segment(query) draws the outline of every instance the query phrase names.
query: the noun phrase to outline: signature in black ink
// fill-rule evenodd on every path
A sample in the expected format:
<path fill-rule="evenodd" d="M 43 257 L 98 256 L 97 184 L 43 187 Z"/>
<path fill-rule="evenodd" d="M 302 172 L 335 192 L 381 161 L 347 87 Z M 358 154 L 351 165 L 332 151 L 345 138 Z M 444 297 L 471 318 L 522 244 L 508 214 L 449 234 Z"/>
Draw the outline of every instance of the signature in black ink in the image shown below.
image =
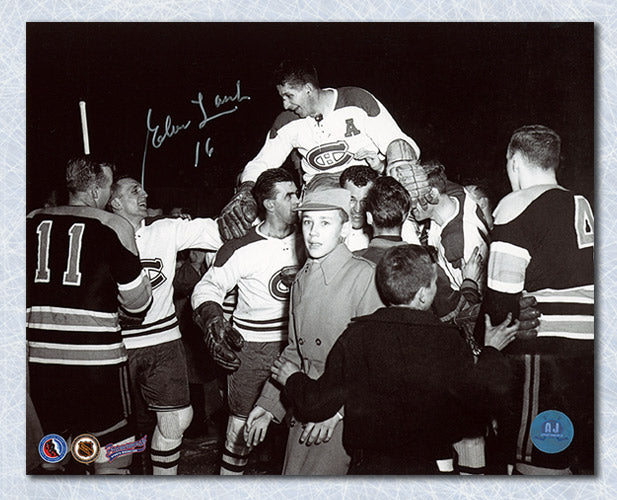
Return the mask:
<path fill-rule="evenodd" d="M 171 116 L 167 115 L 165 120 L 163 133 L 159 134 L 159 125 L 152 127 L 151 120 L 152 109 L 150 107 L 147 114 L 147 125 L 148 133 L 152 133 L 152 138 L 151 143 L 154 148 L 160 148 L 166 139 L 172 137 L 182 131 L 187 129 L 191 125 L 191 120 L 189 120 L 183 124 L 177 125 L 173 125 Z"/>

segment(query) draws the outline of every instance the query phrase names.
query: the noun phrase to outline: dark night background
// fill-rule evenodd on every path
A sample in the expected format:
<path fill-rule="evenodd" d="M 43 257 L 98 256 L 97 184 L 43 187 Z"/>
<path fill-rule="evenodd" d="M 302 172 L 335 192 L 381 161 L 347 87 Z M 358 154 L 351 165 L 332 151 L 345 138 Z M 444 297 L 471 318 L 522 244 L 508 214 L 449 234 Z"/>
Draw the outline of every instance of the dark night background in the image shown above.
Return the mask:
<path fill-rule="evenodd" d="M 140 178 L 146 139 L 146 115 L 151 108 L 151 124 L 163 129 L 167 114 L 175 126 L 192 122 L 157 149 L 149 145 L 146 156 L 145 184 L 151 207 L 184 206 L 197 215 L 215 215 L 232 194 L 237 173 L 259 150 L 282 104 L 271 79 L 272 71 L 283 58 L 298 55 L 311 58 L 317 67 L 322 87 L 358 86 L 369 90 L 384 104 L 404 131 L 416 140 L 424 158 L 439 158 L 446 166 L 450 179 L 487 178 L 497 200 L 509 191 L 505 171 L 505 150 L 512 131 L 523 124 L 541 123 L 552 127 L 562 136 L 561 184 L 588 197 L 593 204 L 594 136 L 594 23 L 45 23 L 27 23 L 27 209 L 39 207 L 53 188 L 63 193 L 65 160 L 83 151 L 78 101 L 86 100 L 91 153 L 116 161 L 120 172 Z M 238 110 L 197 127 L 203 116 L 195 101 L 200 91 L 208 117 L 238 105 Z M 215 106 L 215 96 L 235 96 L 238 79 L 244 100 Z M 203 145 L 209 137 L 214 153 L 208 158 Z M 195 168 L 195 144 L 201 142 L 200 161 Z"/>

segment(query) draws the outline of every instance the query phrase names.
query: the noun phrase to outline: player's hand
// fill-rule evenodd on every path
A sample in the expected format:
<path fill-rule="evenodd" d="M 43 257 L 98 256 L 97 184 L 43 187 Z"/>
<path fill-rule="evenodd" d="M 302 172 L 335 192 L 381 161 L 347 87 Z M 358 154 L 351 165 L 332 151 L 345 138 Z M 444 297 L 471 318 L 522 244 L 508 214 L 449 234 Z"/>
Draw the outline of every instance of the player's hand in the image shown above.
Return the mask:
<path fill-rule="evenodd" d="M 222 308 L 218 303 L 211 301 L 207 301 L 197 307 L 194 312 L 193 317 L 196 324 L 201 328 L 204 335 L 204 341 L 211 356 L 219 365 L 226 369 L 234 371 L 238 369 L 241 364 L 236 352 L 241 350 L 244 344 L 244 340 L 241 334 L 231 327 L 231 325 L 224 319 Z"/>
<path fill-rule="evenodd" d="M 221 237 L 225 241 L 243 236 L 251 228 L 253 223 L 257 216 L 257 204 L 251 192 L 254 182 L 243 182 L 228 204 L 223 208 L 219 217 L 217 220 Z"/>
<path fill-rule="evenodd" d="M 336 413 L 334 416 L 322 422 L 317 423 L 309 422 L 303 426 L 303 431 L 299 439 L 299 443 L 302 444 L 306 443 L 306 446 L 310 446 L 313 444 L 317 445 L 328 442 L 332 437 L 335 427 L 342 418 L 340 414 Z"/>
<path fill-rule="evenodd" d="M 474 281 L 480 287 L 485 268 L 484 256 L 480 253 L 479 246 L 476 246 L 472 252 L 468 260 L 463 262 L 462 273 L 463 279 L 469 279 Z"/>
<path fill-rule="evenodd" d="M 512 342 L 516 337 L 517 330 L 519 329 L 519 321 L 517 320 L 509 326 L 512 320 L 512 313 L 508 313 L 505 320 L 500 325 L 493 326 L 490 318 L 488 314 L 485 314 L 485 346 L 491 346 L 500 351 Z"/>
<path fill-rule="evenodd" d="M 214 318 L 208 323 L 204 338 L 207 347 L 210 354 L 217 363 L 225 369 L 234 371 L 238 369 L 240 365 L 240 361 L 235 351 L 239 351 L 242 349 L 244 342 L 242 335 L 238 332 L 221 316 Z"/>
<path fill-rule="evenodd" d="M 376 171 L 380 173 L 384 170 L 385 166 L 385 161 L 382 161 L 379 157 L 378 152 L 369 150 L 365 148 L 362 148 L 354 154 L 354 159 L 358 160 L 362 160 L 366 161 L 367 165 Z"/>
<path fill-rule="evenodd" d="M 256 446 L 264 441 L 270 423 L 273 419 L 272 413 L 259 406 L 255 406 L 250 412 L 244 427 L 244 438 L 248 446 Z"/>
<path fill-rule="evenodd" d="M 300 371 L 298 367 L 289 361 L 282 362 L 277 358 L 271 367 L 272 377 L 278 382 L 283 385 L 285 385 L 288 378 L 294 373 Z"/>
<path fill-rule="evenodd" d="M 539 318 L 541 314 L 537 306 L 537 300 L 532 296 L 521 296 L 519 300 L 519 322 L 520 320 L 519 330 L 517 333 L 517 338 L 524 339 L 535 338 L 537 335 L 537 328 L 540 324 Z"/>

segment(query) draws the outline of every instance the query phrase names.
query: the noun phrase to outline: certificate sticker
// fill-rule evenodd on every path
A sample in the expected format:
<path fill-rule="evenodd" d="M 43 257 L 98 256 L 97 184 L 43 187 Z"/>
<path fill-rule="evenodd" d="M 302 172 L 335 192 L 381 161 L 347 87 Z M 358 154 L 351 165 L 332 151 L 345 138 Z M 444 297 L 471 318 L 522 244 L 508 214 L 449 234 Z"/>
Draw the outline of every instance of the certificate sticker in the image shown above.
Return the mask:
<path fill-rule="evenodd" d="M 545 453 L 552 454 L 558 453 L 564 451 L 571 444 L 574 434 L 574 427 L 571 421 L 566 414 L 556 410 L 548 410 L 539 414 L 534 420 L 531 427 L 531 439 L 536 448 Z"/>

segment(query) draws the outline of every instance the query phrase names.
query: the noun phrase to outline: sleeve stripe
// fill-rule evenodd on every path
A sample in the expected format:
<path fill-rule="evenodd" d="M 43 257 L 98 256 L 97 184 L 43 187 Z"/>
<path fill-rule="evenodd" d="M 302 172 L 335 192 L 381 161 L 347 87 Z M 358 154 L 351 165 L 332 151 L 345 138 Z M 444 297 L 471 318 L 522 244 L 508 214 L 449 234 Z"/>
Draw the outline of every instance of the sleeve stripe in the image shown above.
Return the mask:
<path fill-rule="evenodd" d="M 497 253 L 510 255 L 513 257 L 525 260 L 527 264 L 531 260 L 531 256 L 527 250 L 523 248 L 506 242 L 500 241 L 495 241 L 491 243 L 490 248 L 491 253 Z"/>
<path fill-rule="evenodd" d="M 129 291 L 140 286 L 142 284 L 142 280 L 145 276 L 147 278 L 146 272 L 142 269 L 140 273 L 135 279 L 128 283 L 124 284 L 118 284 L 118 290 L 122 292 L 123 291 Z"/>
<path fill-rule="evenodd" d="M 515 294 L 523 291 L 524 286 L 523 282 L 516 283 L 500 281 L 492 278 L 488 278 L 487 282 L 488 288 L 500 292 L 504 293 Z"/>

